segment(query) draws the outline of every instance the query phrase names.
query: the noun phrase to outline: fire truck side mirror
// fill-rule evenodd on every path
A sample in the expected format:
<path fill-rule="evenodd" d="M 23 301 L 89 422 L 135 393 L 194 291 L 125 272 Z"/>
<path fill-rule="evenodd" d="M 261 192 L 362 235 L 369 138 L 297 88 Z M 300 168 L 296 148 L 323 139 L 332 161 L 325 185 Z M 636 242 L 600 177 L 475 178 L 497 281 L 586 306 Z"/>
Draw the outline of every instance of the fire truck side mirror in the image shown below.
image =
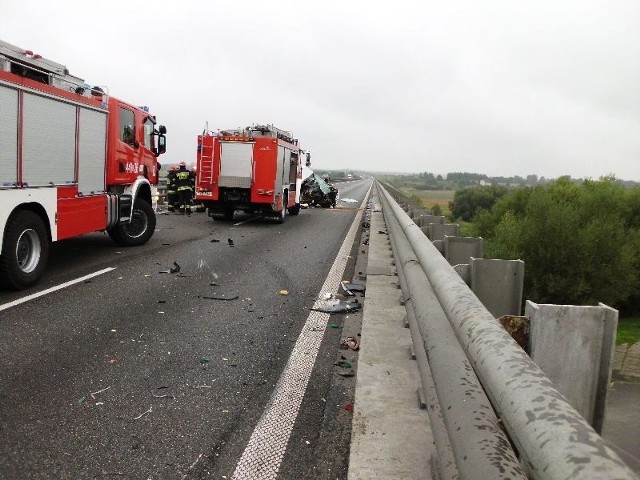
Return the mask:
<path fill-rule="evenodd" d="M 307 152 L 306 155 L 306 166 L 309 167 L 311 166 L 311 156 L 310 152 Z"/>
<path fill-rule="evenodd" d="M 162 134 L 161 133 L 158 137 L 158 144 L 156 148 L 155 149 L 155 155 L 158 156 L 166 152 L 166 137 Z"/>
<path fill-rule="evenodd" d="M 159 125 L 158 130 L 161 135 L 165 135 L 167 133 L 166 126 L 162 125 Z"/>

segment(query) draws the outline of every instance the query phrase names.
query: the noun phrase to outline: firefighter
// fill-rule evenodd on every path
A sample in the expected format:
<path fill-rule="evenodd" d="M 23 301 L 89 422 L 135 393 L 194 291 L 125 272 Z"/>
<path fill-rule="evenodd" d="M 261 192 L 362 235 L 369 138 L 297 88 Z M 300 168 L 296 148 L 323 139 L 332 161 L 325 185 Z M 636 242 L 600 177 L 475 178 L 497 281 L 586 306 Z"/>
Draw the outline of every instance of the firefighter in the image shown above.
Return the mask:
<path fill-rule="evenodd" d="M 177 202 L 176 179 L 175 175 L 177 168 L 176 166 L 172 166 L 169 170 L 167 176 L 167 192 L 166 190 L 168 209 L 170 211 L 174 211 Z"/>
<path fill-rule="evenodd" d="M 179 169 L 175 172 L 176 180 L 176 188 L 178 200 L 179 210 L 184 213 L 189 214 L 191 213 L 191 204 L 193 196 L 193 189 L 192 185 L 195 177 L 191 171 L 187 170 L 185 162 L 180 162 Z"/>
<path fill-rule="evenodd" d="M 338 189 L 332 185 L 329 184 L 330 191 L 328 195 L 330 202 L 332 208 L 336 208 L 338 192 Z"/>

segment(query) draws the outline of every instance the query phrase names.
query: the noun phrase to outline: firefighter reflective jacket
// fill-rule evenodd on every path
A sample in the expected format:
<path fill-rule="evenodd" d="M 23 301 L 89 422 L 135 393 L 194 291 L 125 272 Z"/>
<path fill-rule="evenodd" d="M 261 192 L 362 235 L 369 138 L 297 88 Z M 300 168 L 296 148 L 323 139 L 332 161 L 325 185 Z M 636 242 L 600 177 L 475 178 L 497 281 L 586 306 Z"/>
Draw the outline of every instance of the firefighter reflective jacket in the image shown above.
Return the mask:
<path fill-rule="evenodd" d="M 192 188 L 194 177 L 193 173 L 186 169 L 181 168 L 175 172 L 175 183 L 177 191 L 188 190 L 192 190 Z"/>

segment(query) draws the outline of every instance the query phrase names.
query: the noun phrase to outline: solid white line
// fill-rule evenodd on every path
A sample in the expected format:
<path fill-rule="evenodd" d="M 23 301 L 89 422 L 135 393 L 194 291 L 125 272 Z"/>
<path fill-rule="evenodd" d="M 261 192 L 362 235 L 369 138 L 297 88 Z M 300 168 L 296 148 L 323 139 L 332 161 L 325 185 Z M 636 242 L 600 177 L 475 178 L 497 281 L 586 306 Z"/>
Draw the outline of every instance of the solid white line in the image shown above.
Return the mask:
<path fill-rule="evenodd" d="M 237 465 L 232 478 L 236 480 L 272 480 L 276 478 L 311 375 L 329 318 L 329 314 L 311 311 L 299 336 L 267 406 L 260 419 Z M 322 299 L 324 293 L 331 293 L 336 291 L 343 275 L 356 234 L 361 222 L 361 209 L 356 215 L 321 290 L 320 294 L 313 308 L 317 309 L 327 302 Z M 364 207 L 370 192 L 371 186 L 362 203 Z"/>
<path fill-rule="evenodd" d="M 50 288 L 27 296 L 17 300 L 4 304 L 0 305 L 0 311 L 7 309 L 26 302 L 72 285 L 97 276 L 111 271 L 116 269 L 114 267 L 110 267 L 78 278 Z"/>

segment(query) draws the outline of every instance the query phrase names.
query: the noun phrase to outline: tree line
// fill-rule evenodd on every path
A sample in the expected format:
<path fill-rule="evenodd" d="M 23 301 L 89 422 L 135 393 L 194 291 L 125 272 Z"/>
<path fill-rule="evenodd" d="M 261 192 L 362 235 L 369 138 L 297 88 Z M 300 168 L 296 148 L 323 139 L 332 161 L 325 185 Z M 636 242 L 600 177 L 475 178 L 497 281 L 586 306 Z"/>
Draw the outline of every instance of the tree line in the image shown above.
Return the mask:
<path fill-rule="evenodd" d="M 451 205 L 452 219 L 470 222 L 468 234 L 484 238 L 486 258 L 520 259 L 525 262 L 524 296 L 534 302 L 569 305 L 597 305 L 599 301 L 628 314 L 640 312 L 640 187 L 627 188 L 613 177 L 604 177 L 597 181 L 585 180 L 577 182 L 566 176 L 556 180 L 530 187 L 509 189 L 503 186 L 487 185 L 467 188 L 456 191 Z"/>
<path fill-rule="evenodd" d="M 383 176 L 385 180 L 397 186 L 412 188 L 416 190 L 457 190 L 469 187 L 482 186 L 488 186 L 510 188 L 521 188 L 547 184 L 556 180 L 533 174 L 525 176 L 489 176 L 485 174 L 466 172 L 451 172 L 443 175 L 426 172 L 422 173 L 394 175 L 388 174 Z M 637 182 L 617 179 L 615 182 L 629 188 L 640 186 Z M 572 182 L 580 184 L 586 180 L 581 178 L 572 179 L 564 176 Z"/>

